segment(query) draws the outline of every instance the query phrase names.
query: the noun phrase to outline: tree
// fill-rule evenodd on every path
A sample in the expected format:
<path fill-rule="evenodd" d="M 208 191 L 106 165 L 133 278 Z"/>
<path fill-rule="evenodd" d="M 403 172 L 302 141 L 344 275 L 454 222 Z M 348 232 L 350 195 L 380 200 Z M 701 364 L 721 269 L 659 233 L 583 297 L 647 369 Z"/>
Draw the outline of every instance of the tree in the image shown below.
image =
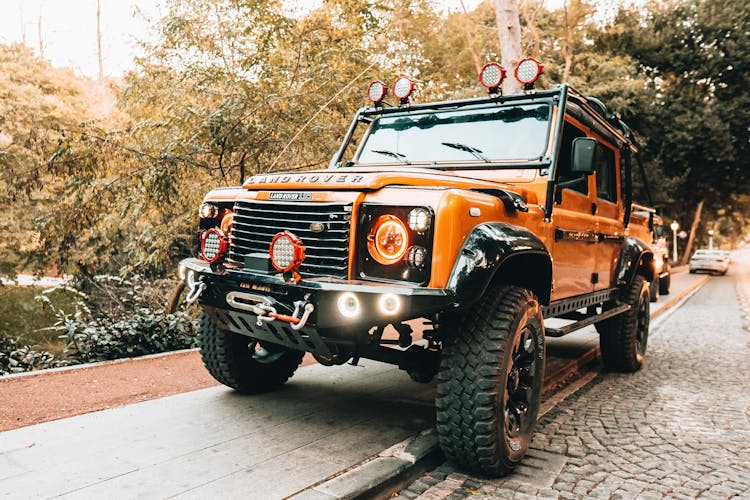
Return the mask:
<path fill-rule="evenodd" d="M 502 56 L 501 64 L 507 71 L 512 72 L 515 68 L 523 56 L 521 46 L 521 31 L 517 0 L 495 0 L 495 6 L 497 22 L 498 34 Z M 517 93 L 522 90 L 521 84 L 514 78 L 507 78 L 503 83 L 503 92 L 507 94 Z"/>
<path fill-rule="evenodd" d="M 750 191 L 750 166 L 747 159 L 750 152 L 750 132 L 746 126 L 750 121 L 750 76 L 736 69 L 750 63 L 750 36 L 746 28 L 750 23 L 750 1 L 724 2 L 716 0 L 689 0 L 682 2 L 656 5 L 641 20 L 635 13 L 619 12 L 617 22 L 599 40 L 609 52 L 630 54 L 638 63 L 639 70 L 647 79 L 652 98 L 641 107 L 638 128 L 642 133 L 646 156 L 661 167 L 664 176 L 672 180 L 671 199 L 666 205 L 669 210 L 679 215 L 683 226 L 688 226 L 691 214 L 700 202 L 704 202 L 704 220 L 712 220 L 720 210 L 748 213 L 748 208 L 735 205 Z"/>
<path fill-rule="evenodd" d="M 57 257 L 43 252 L 44 241 L 35 227 L 35 217 L 57 207 L 58 195 L 65 192 L 77 181 L 78 172 L 71 170 L 52 173 L 48 163 L 67 136 L 68 131 L 76 129 L 80 123 L 96 118 L 95 104 L 89 101 L 90 81 L 75 76 L 71 70 L 54 68 L 49 63 L 34 55 L 31 49 L 19 44 L 0 45 L 0 117 L 0 206 L 6 216 L 0 224 L 0 272 L 8 274 L 22 266 L 21 255 L 37 255 L 36 265 L 47 270 Z M 57 232 L 64 231 L 67 225 L 56 227 Z"/>

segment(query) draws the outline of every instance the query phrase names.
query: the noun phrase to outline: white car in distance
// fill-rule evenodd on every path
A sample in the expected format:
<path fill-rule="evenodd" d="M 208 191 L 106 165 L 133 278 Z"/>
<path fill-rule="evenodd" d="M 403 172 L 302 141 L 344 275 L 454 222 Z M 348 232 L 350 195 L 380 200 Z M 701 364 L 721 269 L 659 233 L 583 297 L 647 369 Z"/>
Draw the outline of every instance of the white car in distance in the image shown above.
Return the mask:
<path fill-rule="evenodd" d="M 719 274 L 723 275 L 727 272 L 730 260 L 728 252 L 718 250 L 700 249 L 695 252 L 691 258 L 689 264 L 689 273 L 695 273 L 701 271 L 705 271 L 714 274 Z"/>

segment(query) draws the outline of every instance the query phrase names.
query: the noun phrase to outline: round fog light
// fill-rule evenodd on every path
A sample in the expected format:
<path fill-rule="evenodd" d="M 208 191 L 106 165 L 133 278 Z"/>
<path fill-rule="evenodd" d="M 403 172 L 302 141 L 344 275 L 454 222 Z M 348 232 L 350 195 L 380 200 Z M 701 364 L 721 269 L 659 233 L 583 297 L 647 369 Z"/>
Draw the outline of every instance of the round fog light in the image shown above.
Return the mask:
<path fill-rule="evenodd" d="M 279 271 L 286 272 L 298 269 L 305 258 L 304 247 L 301 240 L 295 235 L 287 230 L 276 234 L 271 240 L 269 251 L 271 262 L 275 269 Z"/>
<path fill-rule="evenodd" d="M 379 300 L 379 305 L 380 311 L 384 314 L 389 315 L 393 315 L 399 312 L 401 305 L 401 300 L 399 296 L 394 294 L 389 293 L 381 296 Z"/>
<path fill-rule="evenodd" d="M 427 251 L 424 247 L 418 246 L 411 246 L 407 251 L 407 255 L 406 259 L 407 263 L 413 267 L 418 268 L 422 268 L 425 264 L 427 257 Z"/>
<path fill-rule="evenodd" d="M 201 236 L 201 250 L 202 256 L 207 262 L 214 263 L 220 260 L 225 254 L 227 250 L 228 244 L 223 232 L 216 228 L 212 228 L 203 232 Z"/>
<path fill-rule="evenodd" d="M 340 295 L 337 302 L 339 313 L 343 316 L 349 318 L 353 318 L 358 316 L 360 312 L 360 302 L 356 295 L 350 292 L 347 292 Z"/>
<path fill-rule="evenodd" d="M 413 230 L 421 233 L 426 231 L 429 228 L 431 216 L 429 211 L 423 208 L 416 208 L 410 211 L 409 218 L 409 227 Z"/>

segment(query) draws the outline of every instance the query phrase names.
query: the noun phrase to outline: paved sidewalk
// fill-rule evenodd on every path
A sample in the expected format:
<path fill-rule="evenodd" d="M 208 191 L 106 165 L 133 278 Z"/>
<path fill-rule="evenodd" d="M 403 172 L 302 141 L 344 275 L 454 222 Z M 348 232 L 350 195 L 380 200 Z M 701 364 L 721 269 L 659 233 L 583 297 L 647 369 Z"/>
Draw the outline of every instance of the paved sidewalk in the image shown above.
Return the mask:
<path fill-rule="evenodd" d="M 561 498 L 750 498 L 750 323 L 750 264 L 738 263 L 728 276 L 713 278 L 682 308 L 673 313 L 652 332 L 647 360 L 642 370 L 634 374 L 602 373 L 583 389 L 558 405 L 540 420 L 530 454 L 513 475 L 501 479 L 471 477 L 460 473 L 448 462 L 398 494 L 402 498 L 443 499 L 532 498 L 536 497 Z"/>

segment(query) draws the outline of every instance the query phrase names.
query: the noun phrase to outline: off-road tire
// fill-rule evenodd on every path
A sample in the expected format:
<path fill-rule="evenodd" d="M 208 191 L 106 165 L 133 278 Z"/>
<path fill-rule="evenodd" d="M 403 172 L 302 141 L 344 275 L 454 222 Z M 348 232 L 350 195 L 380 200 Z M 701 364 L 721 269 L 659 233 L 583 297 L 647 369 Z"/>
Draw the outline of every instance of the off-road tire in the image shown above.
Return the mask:
<path fill-rule="evenodd" d="M 597 325 L 600 333 L 600 347 L 602 362 L 607 370 L 622 372 L 633 372 L 638 370 L 642 365 L 645 355 L 647 345 L 650 314 L 649 284 L 643 276 L 637 275 L 629 286 L 623 290 L 620 302 L 631 305 L 631 309 Z"/>
<path fill-rule="evenodd" d="M 652 282 L 650 282 L 649 287 L 649 294 L 651 302 L 655 302 L 658 300 L 660 293 L 661 281 L 659 276 L 655 275 Z"/>
<path fill-rule="evenodd" d="M 282 354 L 272 362 L 260 362 L 253 357 L 253 352 L 248 348 L 256 342 L 247 337 L 217 328 L 213 321 L 202 312 L 199 325 L 199 337 L 201 357 L 206 368 L 217 381 L 240 392 L 253 394 L 271 391 L 280 387 L 291 377 L 301 362 L 304 355 L 301 351 L 289 350 L 282 347 L 263 344 L 265 348 Z"/>
<path fill-rule="evenodd" d="M 659 279 L 659 295 L 669 295 L 671 288 L 671 270 L 669 264 L 667 264 L 667 273 L 664 277 Z"/>
<path fill-rule="evenodd" d="M 525 454 L 531 441 L 540 403 L 544 371 L 544 330 L 541 308 L 534 294 L 525 289 L 513 286 L 491 286 L 480 301 L 463 312 L 442 318 L 440 326 L 445 336 L 437 386 L 437 429 L 440 443 L 445 456 L 466 469 L 487 475 L 498 476 L 509 473 Z M 518 401 L 521 393 L 524 401 L 528 402 L 525 411 L 511 414 L 513 405 L 506 405 L 506 400 Z M 515 422 L 521 424 L 511 432 L 507 427 Z M 515 397 L 509 395 L 513 385 Z M 523 414 L 517 421 L 515 415 Z M 525 346 L 520 345 L 523 337 Z"/>

